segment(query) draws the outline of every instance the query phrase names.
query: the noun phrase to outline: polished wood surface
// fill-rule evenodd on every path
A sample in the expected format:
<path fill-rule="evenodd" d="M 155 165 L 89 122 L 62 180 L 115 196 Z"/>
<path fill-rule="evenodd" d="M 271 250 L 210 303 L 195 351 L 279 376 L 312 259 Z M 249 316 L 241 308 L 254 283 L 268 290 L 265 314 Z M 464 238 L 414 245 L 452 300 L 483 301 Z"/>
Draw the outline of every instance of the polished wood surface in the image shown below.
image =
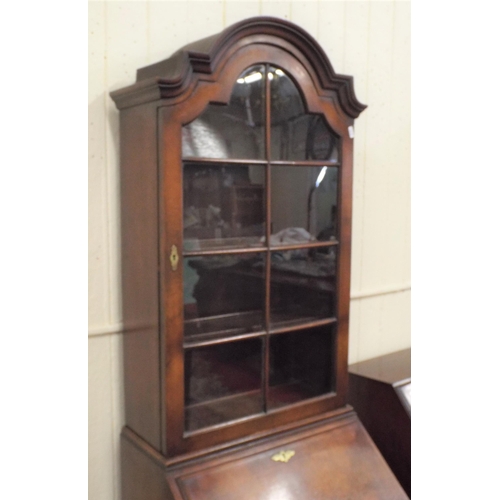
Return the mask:
<path fill-rule="evenodd" d="M 124 500 L 147 500 L 163 498 L 171 498 L 175 500 L 244 500 L 248 499 L 271 500 L 345 500 L 350 499 L 403 500 L 407 497 L 357 418 L 355 413 L 351 411 L 317 424 L 306 426 L 300 430 L 281 434 L 269 439 L 256 441 L 250 446 L 240 446 L 169 467 L 163 458 L 134 436 L 125 432 L 121 438 L 124 449 L 124 466 L 132 476 L 130 482 L 137 473 L 131 468 L 127 468 L 127 463 L 133 460 L 142 464 L 141 477 L 151 480 L 139 496 L 128 490 Z M 163 468 L 165 473 L 163 477 L 157 471 Z M 168 493 L 163 492 L 168 484 Z"/>
<path fill-rule="evenodd" d="M 122 500 L 173 500 L 173 495 L 165 480 L 165 468 L 161 461 L 157 456 L 158 452 L 145 441 L 141 439 L 140 441 L 123 438 L 128 428 L 125 428 L 120 440 L 121 472 L 121 480 Z"/>
<path fill-rule="evenodd" d="M 398 391 L 401 386 L 411 383 L 411 348 L 354 364 L 349 367 L 349 395 L 348 400 L 358 414 L 361 421 L 408 495 L 411 496 L 411 418 L 407 407 Z"/>
<path fill-rule="evenodd" d="M 390 500 L 405 499 L 406 495 L 396 484 L 388 468 L 378 455 L 365 430 L 354 420 L 339 427 L 325 427 L 296 435 L 287 439 L 267 442 L 264 447 L 255 447 L 249 452 L 245 451 L 220 460 L 214 465 L 206 464 L 181 471 L 174 476 L 178 491 L 175 496 L 184 500 L 217 500 L 262 499 L 313 500 L 363 498 Z M 273 460 L 274 456 L 284 451 L 294 455 L 286 462 Z"/>
<path fill-rule="evenodd" d="M 161 449 L 160 399 L 161 369 L 158 360 L 160 345 L 159 331 L 158 244 L 158 200 L 157 193 L 158 163 L 156 129 L 156 106 L 152 104 L 120 111 L 121 203 L 121 224 L 122 246 L 121 254 L 122 278 L 122 302 L 124 333 L 123 338 L 125 393 L 125 418 L 128 425 L 141 435 L 157 449 Z"/>
<path fill-rule="evenodd" d="M 407 349 L 388 354 L 349 365 L 349 373 L 370 378 L 382 382 L 389 384 L 400 384 L 411 379 L 411 349 Z"/>

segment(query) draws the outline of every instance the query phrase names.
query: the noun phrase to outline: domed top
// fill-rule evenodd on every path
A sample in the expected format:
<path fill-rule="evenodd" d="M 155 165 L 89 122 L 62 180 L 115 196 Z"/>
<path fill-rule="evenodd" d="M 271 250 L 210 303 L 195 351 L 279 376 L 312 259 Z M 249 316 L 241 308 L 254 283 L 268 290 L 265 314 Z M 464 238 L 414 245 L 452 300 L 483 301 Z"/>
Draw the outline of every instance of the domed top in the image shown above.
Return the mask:
<path fill-rule="evenodd" d="M 352 118 L 357 118 L 366 106 L 358 101 L 354 93 L 353 80 L 351 76 L 336 74 L 326 54 L 313 37 L 300 27 L 288 21 L 278 18 L 260 16 L 247 19 L 232 25 L 215 35 L 188 44 L 163 61 L 138 69 L 136 84 L 110 93 L 119 109 L 143 103 L 160 98 L 167 99 L 181 95 L 188 87 L 194 75 L 198 74 L 211 75 L 216 69 L 219 62 L 223 59 L 227 52 L 236 46 L 241 47 L 258 41 L 259 43 L 290 44 L 304 54 L 315 71 L 322 89 L 338 92 L 339 103 L 345 113 Z"/>

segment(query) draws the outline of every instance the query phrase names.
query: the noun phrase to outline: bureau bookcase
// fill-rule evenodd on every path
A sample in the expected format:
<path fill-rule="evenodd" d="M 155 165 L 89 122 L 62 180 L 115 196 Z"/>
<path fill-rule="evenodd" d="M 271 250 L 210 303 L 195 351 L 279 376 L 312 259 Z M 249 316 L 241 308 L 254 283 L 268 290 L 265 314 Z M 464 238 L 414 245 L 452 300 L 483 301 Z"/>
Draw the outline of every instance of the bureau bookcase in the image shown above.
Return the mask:
<path fill-rule="evenodd" d="M 354 119 L 366 108 L 355 97 L 352 77 L 336 74 L 317 42 L 299 27 L 280 19 L 261 17 L 243 21 L 212 37 L 188 45 L 165 60 L 138 70 L 136 83 L 111 94 L 120 112 L 122 264 L 126 425 L 122 434 L 123 499 L 337 498 L 364 492 L 372 498 L 406 498 L 346 401 L 350 270 Z M 328 464 L 336 464 L 337 475 L 332 479 Z M 289 496 L 275 496 L 279 487 Z"/>

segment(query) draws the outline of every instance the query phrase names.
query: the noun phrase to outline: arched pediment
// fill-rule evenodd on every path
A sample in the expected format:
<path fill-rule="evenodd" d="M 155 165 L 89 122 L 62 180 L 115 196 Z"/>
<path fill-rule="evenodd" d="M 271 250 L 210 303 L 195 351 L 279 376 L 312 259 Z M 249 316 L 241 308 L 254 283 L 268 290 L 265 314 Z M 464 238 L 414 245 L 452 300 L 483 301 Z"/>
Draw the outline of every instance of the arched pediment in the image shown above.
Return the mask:
<path fill-rule="evenodd" d="M 229 26 L 220 33 L 197 41 L 187 45 L 165 60 L 138 70 L 136 84 L 110 94 L 120 109 L 157 99 L 171 99 L 183 95 L 196 79 L 208 77 L 216 72 L 220 63 L 225 60 L 230 52 L 253 43 L 291 46 L 305 57 L 315 73 L 319 86 L 325 91 L 332 91 L 337 94 L 339 103 L 344 113 L 352 118 L 357 118 L 366 106 L 358 101 L 355 95 L 352 77 L 335 73 L 330 61 L 323 50 L 313 37 L 300 27 L 286 20 L 270 17 L 254 17 Z"/>

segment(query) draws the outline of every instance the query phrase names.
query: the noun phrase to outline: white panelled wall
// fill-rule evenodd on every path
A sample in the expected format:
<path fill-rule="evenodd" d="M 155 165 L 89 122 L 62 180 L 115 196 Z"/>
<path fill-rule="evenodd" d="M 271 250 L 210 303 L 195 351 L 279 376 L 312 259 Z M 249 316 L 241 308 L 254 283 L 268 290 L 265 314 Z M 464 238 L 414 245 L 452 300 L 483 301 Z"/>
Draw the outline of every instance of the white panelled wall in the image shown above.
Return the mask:
<path fill-rule="evenodd" d="M 165 58 L 187 43 L 218 32 L 228 25 L 251 16 L 270 15 L 287 19 L 301 26 L 317 39 L 328 55 L 336 72 L 353 75 L 356 94 L 359 100 L 369 106 L 355 122 L 353 242 L 349 363 L 410 347 L 410 3 L 406 1 L 337 1 L 319 0 L 297 1 L 186 0 L 182 1 L 113 1 L 89 3 L 89 500 L 116 500 L 120 498 L 119 475 L 119 435 L 123 422 L 123 393 L 121 369 L 121 341 L 119 213 L 118 113 L 108 93 L 134 82 L 136 69 Z"/>

